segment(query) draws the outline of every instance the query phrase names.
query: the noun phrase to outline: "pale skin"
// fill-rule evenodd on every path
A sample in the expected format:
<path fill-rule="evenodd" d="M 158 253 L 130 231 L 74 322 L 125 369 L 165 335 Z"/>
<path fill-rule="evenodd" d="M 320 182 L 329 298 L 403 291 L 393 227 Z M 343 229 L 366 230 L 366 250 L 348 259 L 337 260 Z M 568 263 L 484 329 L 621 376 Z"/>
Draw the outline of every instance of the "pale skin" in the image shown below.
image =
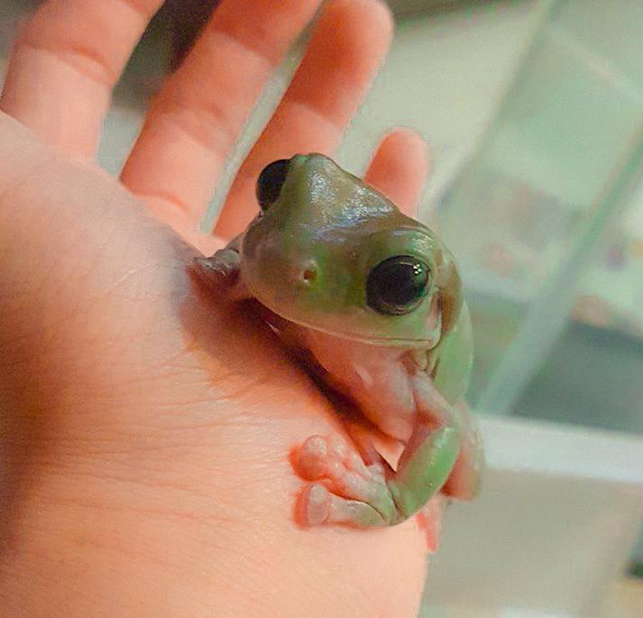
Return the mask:
<path fill-rule="evenodd" d="M 425 533 L 415 518 L 391 529 L 355 532 L 332 528 L 302 529 L 293 524 L 293 500 L 302 487 L 286 454 L 306 437 L 342 431 L 332 406 L 253 315 L 230 313 L 198 292 L 185 266 L 200 251 L 210 254 L 243 229 L 255 213 L 254 180 L 266 162 L 299 152 L 320 151 L 331 155 L 365 93 L 390 41 L 391 20 L 383 5 L 373 0 L 331 1 L 301 71 L 274 119 L 246 162 L 213 237 L 201 238 L 194 231 L 225 157 L 268 73 L 317 5 L 313 0 L 227 0 L 194 50 L 156 100 L 120 178 L 111 178 L 96 167 L 95 154 L 111 91 L 138 37 L 161 2 L 154 0 L 50 0 L 24 30 L 13 57 L 0 103 L 0 424 L 1 477 L 0 616 L 86 617 L 311 616 L 411 618 L 416 614 L 426 573 Z M 413 212 L 427 171 L 425 144 L 409 131 L 397 131 L 383 139 L 365 176 L 409 214 Z"/>

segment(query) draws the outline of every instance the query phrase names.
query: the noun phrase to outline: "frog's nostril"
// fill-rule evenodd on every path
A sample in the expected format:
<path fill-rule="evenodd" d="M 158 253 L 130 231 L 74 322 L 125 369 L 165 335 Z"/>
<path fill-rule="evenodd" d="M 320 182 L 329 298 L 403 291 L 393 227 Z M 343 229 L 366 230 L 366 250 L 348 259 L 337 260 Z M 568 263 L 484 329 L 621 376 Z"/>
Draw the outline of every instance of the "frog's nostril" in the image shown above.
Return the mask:
<path fill-rule="evenodd" d="M 317 275 L 317 273 L 315 269 L 311 267 L 309 267 L 304 270 L 302 274 L 302 278 L 305 282 L 312 283 L 316 279 Z"/>
<path fill-rule="evenodd" d="M 293 285 L 301 291 L 314 285 L 319 281 L 320 271 L 317 261 L 313 258 L 308 257 L 302 259 L 295 264 L 293 264 L 294 268 L 289 273 L 289 278 L 292 285 Z"/>

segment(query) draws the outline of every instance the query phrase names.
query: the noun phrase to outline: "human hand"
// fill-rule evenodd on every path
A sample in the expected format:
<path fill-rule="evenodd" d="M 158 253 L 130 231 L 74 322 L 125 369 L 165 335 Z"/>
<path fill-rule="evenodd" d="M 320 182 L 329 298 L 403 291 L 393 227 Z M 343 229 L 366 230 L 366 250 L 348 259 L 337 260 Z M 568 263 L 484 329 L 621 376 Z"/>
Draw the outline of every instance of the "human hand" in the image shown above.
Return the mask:
<path fill-rule="evenodd" d="M 293 504 L 300 485 L 288 462 L 289 449 L 309 435 L 339 430 L 332 408 L 252 316 L 233 314 L 203 298 L 191 284 L 185 267 L 196 250 L 211 251 L 244 226 L 254 213 L 253 185 L 259 170 L 271 160 L 313 150 L 331 154 L 389 45 L 390 17 L 377 0 L 334 0 L 329 2 L 303 64 L 278 111 L 241 170 L 213 238 L 201 238 L 194 232 L 218 173 L 270 71 L 316 8 L 317 0 L 225 1 L 187 59 L 158 95 L 119 180 L 106 176 L 94 159 L 113 84 L 160 0 L 49 0 L 24 30 L 15 52 L 0 103 L 0 433 L 2 520 L 0 616 L 311 616 L 414 617 L 424 581 L 426 558 L 422 533 L 415 521 L 387 530 L 299 529 L 293 521 Z M 366 176 L 410 212 L 416 202 L 427 169 L 424 145 L 410 132 L 395 132 L 383 141 Z"/>

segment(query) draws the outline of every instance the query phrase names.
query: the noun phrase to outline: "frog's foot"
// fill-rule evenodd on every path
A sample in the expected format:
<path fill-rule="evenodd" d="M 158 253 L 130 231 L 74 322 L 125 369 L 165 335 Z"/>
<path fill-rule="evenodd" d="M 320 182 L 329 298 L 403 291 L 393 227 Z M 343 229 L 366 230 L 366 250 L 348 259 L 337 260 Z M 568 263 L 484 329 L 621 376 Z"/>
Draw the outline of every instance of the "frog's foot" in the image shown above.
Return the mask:
<path fill-rule="evenodd" d="M 306 525 L 318 525 L 328 523 L 340 523 L 362 527 L 387 526 L 399 523 L 418 513 L 444 485 L 456 461 L 462 441 L 461 429 L 457 422 L 436 427 L 434 423 L 422 423 L 417 425 L 400 458 L 396 472 L 380 463 L 366 466 L 356 450 L 343 437 L 334 435 L 328 438 L 317 436 L 308 439 L 298 452 L 298 468 L 301 476 L 314 483 L 304 491 L 300 505 L 301 518 Z"/>
<path fill-rule="evenodd" d="M 366 465 L 358 451 L 344 438 L 337 433 L 327 437 L 313 436 L 304 443 L 297 453 L 297 468 L 302 478 L 313 482 L 306 487 L 300 499 L 299 512 L 302 523 L 308 526 L 313 526 L 331 523 L 339 523 L 363 527 L 386 526 L 396 522 L 397 512 L 392 496 L 387 484 L 384 465 L 377 463 Z"/>

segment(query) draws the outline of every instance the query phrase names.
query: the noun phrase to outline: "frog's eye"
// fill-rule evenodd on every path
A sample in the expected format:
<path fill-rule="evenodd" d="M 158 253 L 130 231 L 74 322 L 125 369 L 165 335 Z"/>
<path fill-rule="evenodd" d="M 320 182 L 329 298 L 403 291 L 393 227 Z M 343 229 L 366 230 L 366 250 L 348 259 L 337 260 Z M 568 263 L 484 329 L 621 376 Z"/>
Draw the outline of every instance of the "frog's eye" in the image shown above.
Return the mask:
<path fill-rule="evenodd" d="M 271 163 L 263 169 L 258 179 L 256 189 L 257 199 L 262 211 L 267 211 L 271 204 L 277 200 L 287 176 L 290 161 L 286 159 L 282 159 Z"/>
<path fill-rule="evenodd" d="M 430 275 L 430 270 L 427 264 L 415 257 L 402 255 L 390 258 L 378 264 L 369 274 L 366 287 L 367 299 L 368 306 L 379 313 L 387 315 L 404 315 L 416 308 L 428 292 Z"/>

